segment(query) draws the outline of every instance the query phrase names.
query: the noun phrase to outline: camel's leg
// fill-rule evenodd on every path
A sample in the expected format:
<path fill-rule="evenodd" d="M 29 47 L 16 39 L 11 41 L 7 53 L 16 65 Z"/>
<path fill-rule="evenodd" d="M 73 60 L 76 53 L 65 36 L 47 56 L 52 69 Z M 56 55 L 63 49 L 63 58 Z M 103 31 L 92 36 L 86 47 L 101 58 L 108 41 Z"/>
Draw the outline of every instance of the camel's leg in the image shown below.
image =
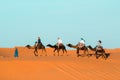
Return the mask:
<path fill-rule="evenodd" d="M 45 56 L 47 56 L 47 53 L 45 48 L 44 47 Z"/>
<path fill-rule="evenodd" d="M 44 52 L 46 57 L 47 56 L 46 49 L 44 48 L 42 48 L 42 55 Z"/>
<path fill-rule="evenodd" d="M 77 48 L 77 57 L 81 56 L 79 54 L 79 48 Z"/>
<path fill-rule="evenodd" d="M 98 54 L 98 53 L 97 51 L 96 54 L 96 59 L 97 59 L 102 55 Z"/>
<path fill-rule="evenodd" d="M 65 48 L 66 55 L 68 56 L 67 50 Z"/>
<path fill-rule="evenodd" d="M 59 57 L 59 51 L 61 50 L 57 49 L 58 55 Z"/>
<path fill-rule="evenodd" d="M 37 56 L 38 56 L 38 50 L 36 46 L 34 50 L 34 55 Z"/>
<path fill-rule="evenodd" d="M 90 51 L 86 50 L 86 54 L 89 58 L 90 54 L 89 56 L 89 52 Z"/>
<path fill-rule="evenodd" d="M 102 53 L 102 55 L 106 61 L 106 57 L 107 58 L 105 53 Z"/>
<path fill-rule="evenodd" d="M 55 48 L 53 52 L 57 51 L 56 50 Z"/>
<path fill-rule="evenodd" d="M 97 60 L 98 58 L 97 51 L 95 51 L 95 56 Z"/>
<path fill-rule="evenodd" d="M 43 52 L 43 50 L 41 50 L 40 56 L 42 56 Z"/>
<path fill-rule="evenodd" d="M 58 49 L 54 49 L 53 53 L 54 52 L 53 56 L 54 55 L 55 57 L 55 51 Z"/>
<path fill-rule="evenodd" d="M 98 51 L 96 50 L 94 55 L 96 56 Z"/>
<path fill-rule="evenodd" d="M 38 56 L 38 51 L 34 51 L 34 55 L 37 56 Z M 36 55 L 36 53 L 37 53 L 37 54 Z"/>
<path fill-rule="evenodd" d="M 100 58 L 99 57 L 98 53 L 97 55 L 96 53 L 96 59 Z"/>
<path fill-rule="evenodd" d="M 40 54 L 41 57 L 45 48 L 42 46 L 40 47 L 38 48 L 42 50 L 41 52 L 41 56 Z M 38 45 L 40 46 L 40 44 Z"/>
<path fill-rule="evenodd" d="M 64 49 L 62 49 L 63 54 L 61 56 L 65 55 L 64 54 Z"/>
<path fill-rule="evenodd" d="M 82 56 L 86 56 L 86 50 L 84 50 L 84 55 Z"/>
<path fill-rule="evenodd" d="M 40 55 L 41 57 L 43 53 L 43 50 L 41 50 Z"/>
<path fill-rule="evenodd" d="M 34 52 L 35 57 L 36 55 L 34 50 Z"/>
<path fill-rule="evenodd" d="M 90 56 L 88 49 L 87 51 L 87 56 L 90 57 L 91 55 Z"/>
<path fill-rule="evenodd" d="M 106 57 L 105 51 L 106 50 L 102 49 L 102 54 L 105 60 L 107 59 L 107 55 Z"/>

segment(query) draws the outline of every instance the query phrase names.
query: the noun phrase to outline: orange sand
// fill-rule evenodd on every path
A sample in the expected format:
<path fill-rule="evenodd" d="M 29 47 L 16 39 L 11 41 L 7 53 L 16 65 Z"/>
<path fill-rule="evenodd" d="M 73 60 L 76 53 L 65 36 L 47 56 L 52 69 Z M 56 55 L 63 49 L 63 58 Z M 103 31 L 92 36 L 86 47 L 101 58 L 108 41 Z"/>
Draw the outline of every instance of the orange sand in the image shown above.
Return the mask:
<path fill-rule="evenodd" d="M 53 56 L 53 49 L 47 48 L 47 52 L 48 56 L 40 56 L 36 57 L 33 53 L 34 49 L 29 49 L 22 47 L 18 47 L 19 55 L 18 59 L 13 57 L 15 48 L 0 48 L 0 80 L 120 80 L 120 49 L 106 49 L 106 52 L 111 53 L 110 57 L 106 60 L 102 59 L 103 58 L 96 59 L 95 56 L 87 57 L 76 57 L 76 51 L 74 50 L 69 50 L 68 53 L 69 57 L 68 55 L 67 57 L 65 53 L 64 56 Z M 39 56 L 41 52 L 39 49 Z M 61 51 L 60 54 L 62 54 Z"/>

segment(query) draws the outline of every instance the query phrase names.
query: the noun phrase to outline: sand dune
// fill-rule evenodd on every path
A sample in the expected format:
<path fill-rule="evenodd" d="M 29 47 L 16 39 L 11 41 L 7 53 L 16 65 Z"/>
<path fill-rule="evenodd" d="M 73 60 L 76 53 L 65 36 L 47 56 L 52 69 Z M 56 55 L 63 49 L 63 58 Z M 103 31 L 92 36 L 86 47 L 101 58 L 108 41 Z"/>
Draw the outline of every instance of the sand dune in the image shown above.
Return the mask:
<path fill-rule="evenodd" d="M 19 57 L 18 58 L 14 58 L 14 48 L 0 48 L 0 80 L 120 80 L 120 62 L 119 64 L 120 58 L 120 49 L 106 49 L 106 53 L 110 53 L 110 57 L 106 60 L 102 59 L 103 58 L 96 59 L 95 56 L 87 57 L 76 57 L 76 51 L 74 50 L 69 50 L 68 53 L 69 56 L 68 57 L 65 53 L 64 56 L 57 56 L 57 52 L 55 57 L 54 55 L 53 57 L 53 49 L 49 48 L 47 48 L 47 52 L 48 56 L 45 56 L 43 52 L 43 57 L 42 55 L 41 57 L 42 51 L 39 50 L 39 55 L 40 56 L 35 57 L 33 53 L 34 49 L 29 49 L 22 47 L 18 47 L 19 55 Z M 59 53 L 62 54 L 62 52 Z"/>

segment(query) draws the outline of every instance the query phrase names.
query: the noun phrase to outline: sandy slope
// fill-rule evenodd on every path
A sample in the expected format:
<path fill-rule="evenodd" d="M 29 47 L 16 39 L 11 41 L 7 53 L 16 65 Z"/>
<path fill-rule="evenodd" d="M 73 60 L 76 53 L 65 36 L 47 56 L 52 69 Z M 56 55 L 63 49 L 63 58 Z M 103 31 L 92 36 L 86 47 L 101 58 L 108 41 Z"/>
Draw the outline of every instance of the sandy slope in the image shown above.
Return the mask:
<path fill-rule="evenodd" d="M 106 60 L 102 59 L 103 58 L 95 59 L 95 56 L 87 57 L 76 57 L 76 52 L 73 50 L 68 51 L 69 56 L 66 56 L 66 54 L 63 56 L 53 56 L 53 49 L 47 49 L 47 52 L 48 56 L 42 55 L 44 56 L 40 56 L 41 51 L 39 51 L 39 56 L 37 57 L 34 56 L 33 51 L 35 50 L 31 49 L 31 50 L 26 48 L 20 47 L 18 49 L 19 53 L 19 57 L 17 58 L 15 58 L 13 57 L 15 48 L 0 48 L 0 80 L 120 80 L 120 49 L 106 49 L 106 52 L 111 53 L 110 57 Z M 60 54 L 62 54 L 61 51 Z"/>

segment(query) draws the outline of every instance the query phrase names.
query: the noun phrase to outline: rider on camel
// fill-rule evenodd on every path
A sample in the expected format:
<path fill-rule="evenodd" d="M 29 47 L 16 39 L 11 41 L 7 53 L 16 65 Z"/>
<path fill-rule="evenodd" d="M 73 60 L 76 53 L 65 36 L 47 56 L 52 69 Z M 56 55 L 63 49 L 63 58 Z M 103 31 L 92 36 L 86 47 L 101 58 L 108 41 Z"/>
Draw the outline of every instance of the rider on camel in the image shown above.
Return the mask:
<path fill-rule="evenodd" d="M 99 40 L 97 45 L 96 46 L 96 50 L 100 50 L 103 49 L 102 42 L 103 41 Z"/>
<path fill-rule="evenodd" d="M 85 41 L 82 37 L 80 41 L 77 45 L 78 45 L 78 48 L 81 48 L 85 46 Z"/>
<path fill-rule="evenodd" d="M 58 48 L 62 45 L 63 45 L 62 41 L 60 37 L 58 37 L 58 39 L 57 44 Z"/>
<path fill-rule="evenodd" d="M 42 45 L 40 44 L 42 44 L 40 37 L 38 37 L 38 44 Z"/>

